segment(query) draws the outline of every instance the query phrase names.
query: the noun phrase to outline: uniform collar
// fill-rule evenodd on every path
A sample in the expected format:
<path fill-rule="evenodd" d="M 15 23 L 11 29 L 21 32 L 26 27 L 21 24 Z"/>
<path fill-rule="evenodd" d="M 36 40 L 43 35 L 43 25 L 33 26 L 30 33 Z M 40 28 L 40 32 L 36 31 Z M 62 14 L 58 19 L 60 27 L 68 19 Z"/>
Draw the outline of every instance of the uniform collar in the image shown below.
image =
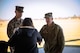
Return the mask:
<path fill-rule="evenodd" d="M 16 21 L 20 21 L 22 19 L 20 18 L 17 19 L 15 16 L 14 18 Z"/>
<path fill-rule="evenodd" d="M 55 28 L 55 24 L 56 23 L 52 22 L 51 26 L 49 26 L 47 25 L 48 28 L 54 29 Z"/>
<path fill-rule="evenodd" d="M 53 21 L 51 25 L 51 26 L 46 25 L 48 26 L 46 27 L 53 27 L 55 23 Z"/>

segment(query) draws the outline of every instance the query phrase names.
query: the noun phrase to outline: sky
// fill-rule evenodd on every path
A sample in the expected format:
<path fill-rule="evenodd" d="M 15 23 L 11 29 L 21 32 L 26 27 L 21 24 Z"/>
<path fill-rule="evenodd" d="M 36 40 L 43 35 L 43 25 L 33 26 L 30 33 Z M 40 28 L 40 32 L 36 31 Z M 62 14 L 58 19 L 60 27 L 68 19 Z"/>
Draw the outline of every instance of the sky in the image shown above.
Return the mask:
<path fill-rule="evenodd" d="M 55 18 L 62 17 L 63 18 L 75 15 L 80 16 L 80 0 L 0 0 L 0 19 L 6 19 L 8 20 L 12 19 L 15 15 L 15 6 L 19 5 L 17 6 L 23 6 L 24 8 L 24 12 L 22 18 L 29 17 L 31 17 L 33 19 L 39 19 L 44 18 L 44 14 L 50 12 L 54 13 L 53 14 L 54 19 Z"/>

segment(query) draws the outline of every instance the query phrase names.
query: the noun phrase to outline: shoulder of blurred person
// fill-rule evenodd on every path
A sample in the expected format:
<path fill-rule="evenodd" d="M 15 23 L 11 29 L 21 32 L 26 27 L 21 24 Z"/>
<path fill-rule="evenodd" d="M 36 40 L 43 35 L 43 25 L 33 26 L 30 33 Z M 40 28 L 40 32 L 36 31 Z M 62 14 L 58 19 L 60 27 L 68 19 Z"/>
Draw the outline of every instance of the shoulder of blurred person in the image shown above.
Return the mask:
<path fill-rule="evenodd" d="M 0 43 L 0 53 L 7 53 L 8 51 L 7 52 L 8 47 L 8 43 L 5 41 L 1 40 Z"/>

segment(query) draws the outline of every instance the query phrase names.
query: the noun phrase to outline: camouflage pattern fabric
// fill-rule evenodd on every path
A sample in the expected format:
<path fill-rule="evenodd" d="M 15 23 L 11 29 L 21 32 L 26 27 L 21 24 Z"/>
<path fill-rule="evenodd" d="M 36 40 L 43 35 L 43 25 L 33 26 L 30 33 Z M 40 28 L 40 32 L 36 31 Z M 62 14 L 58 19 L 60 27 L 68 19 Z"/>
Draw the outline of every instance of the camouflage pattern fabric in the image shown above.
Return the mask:
<path fill-rule="evenodd" d="M 22 21 L 22 19 L 18 20 L 15 18 L 14 18 L 8 23 L 7 30 L 7 34 L 9 38 L 12 36 L 14 29 L 20 26 Z"/>
<path fill-rule="evenodd" d="M 63 32 L 61 27 L 53 22 L 52 25 L 53 26 L 48 27 L 50 26 L 44 25 L 40 31 L 41 36 L 44 38 L 45 43 L 44 47 L 45 53 L 62 53 L 64 46 L 64 37 Z"/>

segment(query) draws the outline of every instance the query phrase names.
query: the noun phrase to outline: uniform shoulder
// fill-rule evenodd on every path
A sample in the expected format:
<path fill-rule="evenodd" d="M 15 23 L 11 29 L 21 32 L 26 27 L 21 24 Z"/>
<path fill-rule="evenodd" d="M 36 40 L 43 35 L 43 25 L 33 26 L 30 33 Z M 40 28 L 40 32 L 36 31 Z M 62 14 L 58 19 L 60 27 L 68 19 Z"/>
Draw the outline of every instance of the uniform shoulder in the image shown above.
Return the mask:
<path fill-rule="evenodd" d="M 62 27 L 60 25 L 56 24 L 55 25 L 56 27 L 60 29 L 62 29 Z"/>
<path fill-rule="evenodd" d="M 46 24 L 42 26 L 44 27 L 48 26 L 46 25 Z"/>
<path fill-rule="evenodd" d="M 16 21 L 14 21 L 15 19 L 14 18 L 10 20 L 9 23 L 12 23 Z"/>
<path fill-rule="evenodd" d="M 46 28 L 47 25 L 43 25 L 42 29 L 43 28 Z"/>

